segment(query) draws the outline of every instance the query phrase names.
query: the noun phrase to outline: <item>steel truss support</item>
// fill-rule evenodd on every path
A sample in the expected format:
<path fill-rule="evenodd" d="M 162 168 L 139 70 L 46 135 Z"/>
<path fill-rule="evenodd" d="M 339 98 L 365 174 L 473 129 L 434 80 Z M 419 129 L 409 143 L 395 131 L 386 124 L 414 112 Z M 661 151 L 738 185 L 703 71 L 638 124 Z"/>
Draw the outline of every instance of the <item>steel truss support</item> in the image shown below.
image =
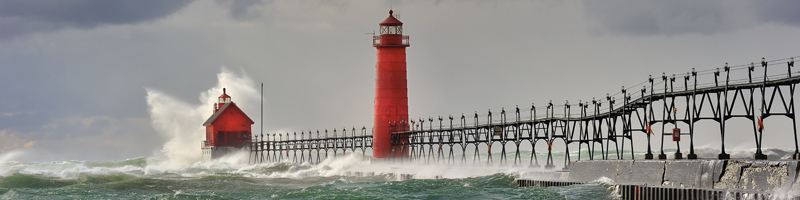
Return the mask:
<path fill-rule="evenodd" d="M 675 85 L 676 75 L 669 77 L 664 73 L 658 83 L 650 76 L 640 92 L 630 92 L 623 87 L 621 101 L 607 94 L 605 100 L 579 101 L 577 105 L 564 104 L 556 106 L 551 102 L 545 107 L 538 108 L 532 104 L 529 111 L 530 117 L 523 118 L 520 108 L 516 106 L 512 119 L 503 107 L 496 122 L 490 109 L 484 118 L 475 112 L 471 121 L 462 113 L 460 118 L 448 116 L 449 126 L 445 126 L 445 118 L 438 117 L 439 126 L 435 128 L 433 117 L 403 122 L 390 123 L 392 150 L 389 161 L 398 162 L 419 162 L 435 164 L 467 164 L 471 158 L 473 165 L 504 165 L 521 166 L 528 158 L 528 167 L 554 169 L 554 151 L 563 151 L 565 170 L 572 162 L 570 147 L 577 147 L 577 160 L 586 159 L 583 155 L 585 150 L 589 159 L 635 159 L 633 142 L 634 134 L 642 133 L 646 135 L 647 149 L 643 159 L 654 159 L 651 141 L 656 132 L 661 135 L 658 159 L 666 159 L 665 140 L 676 138 L 674 159 L 683 159 L 679 140 L 688 135 L 689 143 L 687 159 L 697 159 L 694 147 L 697 122 L 710 122 L 719 127 L 720 152 L 716 158 L 723 159 L 731 158 L 725 148 L 725 137 L 731 134 L 741 137 L 743 129 L 728 133 L 727 124 L 731 119 L 744 119 L 752 123 L 753 131 L 753 140 L 756 146 L 753 159 L 767 159 L 766 155 L 762 152 L 763 136 L 778 133 L 777 129 L 765 128 L 766 120 L 776 116 L 784 116 L 791 120 L 795 147 L 793 159 L 800 159 L 794 97 L 796 86 L 800 81 L 800 77 L 792 76 L 793 58 L 785 62 L 767 62 L 762 58 L 763 77 L 753 77 L 756 70 L 755 64 L 730 67 L 724 66 L 725 80 L 720 79 L 721 69 L 707 70 L 703 73 L 693 70 L 684 76 L 683 88 Z M 318 130 L 316 137 L 306 136 L 304 131 L 298 136 L 284 138 L 282 133 L 253 136 L 250 152 L 250 163 L 277 162 L 299 162 L 318 163 L 327 158 L 337 156 L 340 149 L 343 153 L 361 151 L 363 156 L 372 145 L 372 137 L 364 127 L 359 136 L 353 127 L 348 135 L 348 129 L 341 129 L 342 136 L 335 129 L 331 138 L 326 129 L 323 137 Z M 787 63 L 787 74 L 768 75 L 769 66 Z M 544 165 L 540 165 L 536 148 L 540 141 L 548 145 Z M 698 85 L 698 77 L 703 74 L 713 74 L 714 83 Z M 746 70 L 747 80 L 731 80 L 731 71 Z M 530 157 L 523 154 L 528 150 L 520 144 L 530 144 Z M 656 91 L 655 86 L 663 84 L 663 91 Z M 688 130 L 676 130 L 688 126 Z M 661 130 L 654 130 L 658 124 Z M 509 158 L 513 153 L 513 163 Z M 574 115 L 572 108 L 577 108 Z"/>

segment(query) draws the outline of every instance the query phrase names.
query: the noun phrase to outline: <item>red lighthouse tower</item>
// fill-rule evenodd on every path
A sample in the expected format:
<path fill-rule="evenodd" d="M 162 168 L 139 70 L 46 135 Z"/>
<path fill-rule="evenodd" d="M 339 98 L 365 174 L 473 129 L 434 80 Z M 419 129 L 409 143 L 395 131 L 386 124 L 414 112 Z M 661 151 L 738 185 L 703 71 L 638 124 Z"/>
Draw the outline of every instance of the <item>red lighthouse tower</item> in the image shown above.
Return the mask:
<path fill-rule="evenodd" d="M 390 123 L 403 121 L 408 122 L 408 104 L 406 70 L 406 55 L 405 48 L 409 47 L 408 36 L 402 35 L 402 22 L 392 16 L 393 12 L 391 9 L 387 18 L 380 23 L 380 36 L 373 36 L 373 45 L 377 50 L 376 73 L 376 83 L 374 105 L 373 158 L 385 158 L 389 156 L 391 152 L 396 150 L 391 148 Z"/>
<path fill-rule="evenodd" d="M 214 104 L 214 112 L 203 125 L 206 127 L 206 139 L 202 144 L 203 158 L 207 160 L 218 158 L 223 156 L 228 153 L 248 146 L 251 136 L 251 125 L 255 123 L 232 101 L 230 96 L 226 94 L 226 89 L 223 87 L 223 94 L 218 98 L 218 102 Z"/>

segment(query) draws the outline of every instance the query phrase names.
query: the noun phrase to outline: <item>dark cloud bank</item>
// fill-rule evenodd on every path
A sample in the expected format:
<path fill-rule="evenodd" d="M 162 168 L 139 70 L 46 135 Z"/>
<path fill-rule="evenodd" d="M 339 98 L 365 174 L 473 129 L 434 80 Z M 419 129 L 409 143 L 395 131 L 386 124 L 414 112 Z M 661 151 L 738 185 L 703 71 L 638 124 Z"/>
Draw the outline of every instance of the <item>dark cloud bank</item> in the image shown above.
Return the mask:
<path fill-rule="evenodd" d="M 158 19 L 169 15 L 187 5 L 192 0 L 171 0 L 167 1 L 157 0 L 122 0 L 118 1 L 96 0 L 61 0 L 57 1 L 39 0 L 7 0 L 0 2 L 0 39 L 5 39 L 36 32 L 51 31 L 68 27 L 81 28 L 91 28 L 108 24 L 133 24 Z"/>
<path fill-rule="evenodd" d="M 745 28 L 755 24 L 778 23 L 793 26 L 800 26 L 800 14 L 797 10 L 800 6 L 800 1 L 789 0 L 775 1 L 703 1 L 677 0 L 675 1 L 585 1 L 585 7 L 587 16 L 599 22 L 602 30 L 614 33 L 621 33 L 629 35 L 690 34 L 711 34 Z"/>

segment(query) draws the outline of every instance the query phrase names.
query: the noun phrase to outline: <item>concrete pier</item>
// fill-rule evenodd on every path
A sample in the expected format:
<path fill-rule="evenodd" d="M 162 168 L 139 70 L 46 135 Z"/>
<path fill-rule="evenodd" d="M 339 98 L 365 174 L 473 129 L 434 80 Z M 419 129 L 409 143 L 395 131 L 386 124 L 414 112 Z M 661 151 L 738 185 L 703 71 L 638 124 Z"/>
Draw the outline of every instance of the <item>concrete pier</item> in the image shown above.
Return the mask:
<path fill-rule="evenodd" d="M 517 184 L 522 187 L 533 186 L 547 187 L 552 186 L 564 186 L 583 183 L 591 183 L 604 177 L 612 180 L 623 199 L 800 199 L 800 182 L 797 177 L 798 169 L 798 161 L 783 160 L 779 161 L 755 160 L 597 160 L 593 161 L 580 161 L 572 163 L 568 172 L 538 172 L 527 178 L 518 179 Z"/>

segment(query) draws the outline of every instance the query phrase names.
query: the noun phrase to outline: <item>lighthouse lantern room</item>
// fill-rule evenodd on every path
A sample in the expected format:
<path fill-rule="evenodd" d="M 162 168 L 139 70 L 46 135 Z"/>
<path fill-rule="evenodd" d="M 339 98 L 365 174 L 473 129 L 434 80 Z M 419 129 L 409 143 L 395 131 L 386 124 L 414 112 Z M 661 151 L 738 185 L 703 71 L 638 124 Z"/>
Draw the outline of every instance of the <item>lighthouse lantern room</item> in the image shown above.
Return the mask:
<path fill-rule="evenodd" d="M 226 93 L 226 89 L 223 87 L 223 94 L 218 98 L 218 102 L 214 104 L 213 114 L 209 117 L 203 125 L 206 127 L 206 139 L 202 142 L 201 147 L 204 159 L 209 160 L 221 157 L 228 153 L 232 152 L 239 149 L 249 147 L 251 135 L 251 126 L 255 122 L 247 116 L 235 103 L 231 101 L 231 97 Z"/>

